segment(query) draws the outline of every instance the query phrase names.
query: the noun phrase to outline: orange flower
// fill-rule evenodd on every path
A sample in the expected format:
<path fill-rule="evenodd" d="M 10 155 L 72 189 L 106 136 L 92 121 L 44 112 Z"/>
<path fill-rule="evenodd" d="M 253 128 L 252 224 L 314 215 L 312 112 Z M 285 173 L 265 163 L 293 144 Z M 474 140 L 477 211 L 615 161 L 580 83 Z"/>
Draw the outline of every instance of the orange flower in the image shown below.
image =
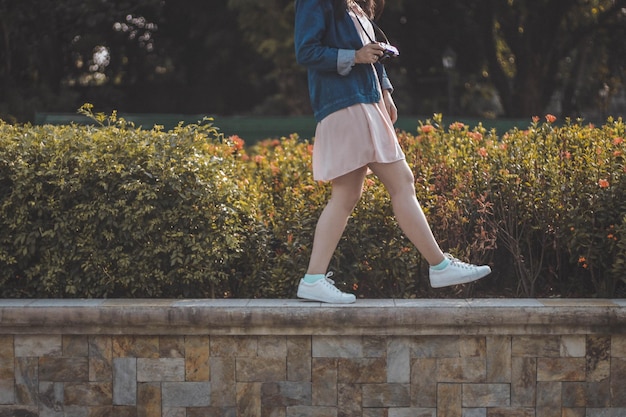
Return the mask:
<path fill-rule="evenodd" d="M 553 123 L 556 121 L 557 117 L 551 114 L 547 114 L 545 117 L 548 123 Z"/>
<path fill-rule="evenodd" d="M 233 147 L 235 150 L 239 150 L 243 149 L 245 141 L 237 135 L 231 135 L 229 138 L 229 140 L 233 143 Z"/>
<path fill-rule="evenodd" d="M 431 125 L 424 125 L 420 127 L 421 132 L 425 134 L 427 134 L 432 132 L 436 129 Z"/>
<path fill-rule="evenodd" d="M 487 157 L 488 153 L 486 149 L 487 148 L 482 147 L 478 150 L 478 154 L 483 157 Z"/>
<path fill-rule="evenodd" d="M 453 122 L 449 127 L 450 130 L 461 130 L 466 126 L 461 122 Z"/>
<path fill-rule="evenodd" d="M 540 120 L 540 117 L 538 116 L 533 116 L 532 119 L 533 122 L 536 123 Z"/>
<path fill-rule="evenodd" d="M 571 159 L 571 153 L 568 151 L 564 151 L 562 154 L 563 158 L 569 160 Z"/>
<path fill-rule="evenodd" d="M 621 137 L 617 137 L 613 139 L 613 145 L 617 146 L 623 143 L 624 141 L 625 140 Z"/>
<path fill-rule="evenodd" d="M 600 179 L 598 182 L 599 187 L 602 188 L 608 188 L 610 185 L 608 180 L 604 179 Z"/>
<path fill-rule="evenodd" d="M 479 141 L 483 139 L 483 135 L 479 132 L 469 132 L 468 135 L 475 141 Z"/>

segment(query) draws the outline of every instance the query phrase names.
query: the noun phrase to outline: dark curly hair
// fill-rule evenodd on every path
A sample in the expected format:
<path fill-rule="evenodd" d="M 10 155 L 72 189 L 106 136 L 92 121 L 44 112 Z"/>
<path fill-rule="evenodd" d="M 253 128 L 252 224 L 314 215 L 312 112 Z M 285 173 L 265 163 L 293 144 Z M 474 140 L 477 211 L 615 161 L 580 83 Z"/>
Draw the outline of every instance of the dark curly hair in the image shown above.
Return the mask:
<path fill-rule="evenodd" d="M 375 19 L 379 18 L 383 11 L 385 4 L 385 0 L 355 0 L 356 3 L 368 14 L 371 19 Z M 347 7 L 348 0 L 334 0 L 335 11 L 339 13 L 343 12 Z"/>

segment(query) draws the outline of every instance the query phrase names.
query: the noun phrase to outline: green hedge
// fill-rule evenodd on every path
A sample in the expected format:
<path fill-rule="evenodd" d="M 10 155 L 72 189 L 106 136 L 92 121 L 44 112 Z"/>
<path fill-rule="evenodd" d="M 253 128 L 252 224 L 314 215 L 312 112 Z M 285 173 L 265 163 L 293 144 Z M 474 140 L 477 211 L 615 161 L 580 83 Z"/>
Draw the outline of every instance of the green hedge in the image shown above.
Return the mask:
<path fill-rule="evenodd" d="M 98 122 L 99 126 L 17 126 L 0 124 L 0 297 L 293 297 L 296 285 L 307 265 L 315 223 L 330 193 L 329 185 L 313 182 L 310 166 L 312 144 L 295 136 L 263 141 L 247 149 L 237 136 L 224 137 L 210 120 L 165 131 L 158 126 L 151 130 L 139 129 L 116 116 L 94 115 L 88 105 L 81 110 Z M 501 136 L 480 126 L 471 129 L 459 122 L 443 127 L 440 115 L 418 126 L 416 133 L 399 132 L 399 138 L 416 177 L 417 193 L 442 248 L 474 262 L 490 262 L 495 274 L 473 286 L 440 290 L 428 288 L 426 264 L 396 225 L 385 189 L 374 177 L 367 177 L 364 194 L 352 217 L 331 265 L 341 286 L 363 297 L 443 297 L 463 295 L 519 296 L 617 296 L 623 293 L 626 276 L 626 188 L 624 122 L 610 118 L 602 128 L 567 122 L 562 127 L 535 119 L 527 129 L 514 129 Z"/>

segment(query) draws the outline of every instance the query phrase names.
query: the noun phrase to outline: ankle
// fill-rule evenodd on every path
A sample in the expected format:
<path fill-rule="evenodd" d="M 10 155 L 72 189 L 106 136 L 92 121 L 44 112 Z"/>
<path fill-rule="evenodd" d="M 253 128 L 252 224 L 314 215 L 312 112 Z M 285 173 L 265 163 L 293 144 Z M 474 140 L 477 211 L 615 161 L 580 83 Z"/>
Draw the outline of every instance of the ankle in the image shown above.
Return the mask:
<path fill-rule="evenodd" d="M 325 275 L 323 274 L 310 274 L 306 273 L 303 279 L 304 282 L 311 284 L 316 282 L 325 277 Z"/>

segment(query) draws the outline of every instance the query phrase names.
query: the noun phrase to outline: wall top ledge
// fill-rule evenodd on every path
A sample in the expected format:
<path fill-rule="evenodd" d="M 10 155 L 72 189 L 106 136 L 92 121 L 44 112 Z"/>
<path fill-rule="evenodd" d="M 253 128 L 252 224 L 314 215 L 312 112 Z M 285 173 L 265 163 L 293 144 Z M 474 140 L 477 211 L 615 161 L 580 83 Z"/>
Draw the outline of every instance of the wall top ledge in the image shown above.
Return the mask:
<path fill-rule="evenodd" d="M 75 334 L 110 335 L 123 334 L 146 335 L 357 335 L 451 335 L 616 334 L 626 334 L 626 299 L 556 299 L 384 299 L 360 300 L 350 305 L 334 305 L 290 299 L 66 299 L 0 299 L 0 334 Z"/>

